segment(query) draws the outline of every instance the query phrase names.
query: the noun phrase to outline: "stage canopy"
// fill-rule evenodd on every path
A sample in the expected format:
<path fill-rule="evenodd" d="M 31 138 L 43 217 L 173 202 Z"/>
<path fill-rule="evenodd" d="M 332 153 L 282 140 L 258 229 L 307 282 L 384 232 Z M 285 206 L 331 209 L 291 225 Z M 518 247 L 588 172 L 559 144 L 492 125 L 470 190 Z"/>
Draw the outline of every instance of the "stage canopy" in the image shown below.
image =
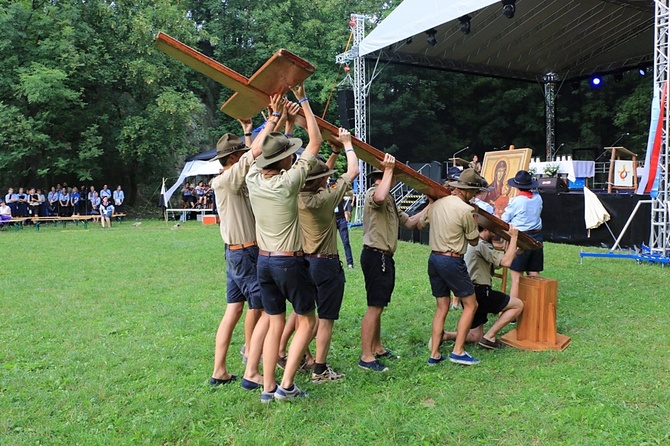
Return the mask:
<path fill-rule="evenodd" d="M 498 0 L 404 0 L 396 9 L 363 39 L 359 46 L 359 55 L 397 63 L 530 81 L 541 81 L 545 74 L 553 72 L 563 80 L 577 80 L 596 74 L 606 74 L 638 68 L 651 68 L 653 64 L 654 42 L 654 0 L 516 0 L 514 17 L 510 19 L 502 14 L 503 2 Z M 470 33 L 466 35 L 461 30 L 459 18 L 470 15 Z M 427 42 L 427 30 L 436 29 L 434 46 Z"/>

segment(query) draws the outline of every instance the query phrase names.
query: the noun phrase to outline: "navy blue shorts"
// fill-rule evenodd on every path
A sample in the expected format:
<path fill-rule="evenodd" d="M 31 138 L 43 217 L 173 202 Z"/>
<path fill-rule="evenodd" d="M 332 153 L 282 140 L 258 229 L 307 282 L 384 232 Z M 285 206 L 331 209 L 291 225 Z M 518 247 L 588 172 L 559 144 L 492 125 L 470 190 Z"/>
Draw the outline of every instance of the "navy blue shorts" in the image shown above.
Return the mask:
<path fill-rule="evenodd" d="M 543 271 L 543 248 L 533 250 L 528 250 L 516 255 L 510 267 L 511 270 L 518 272 L 539 272 Z M 541 232 L 537 231 L 530 231 L 524 233 L 537 241 L 542 242 L 543 238 Z"/>
<path fill-rule="evenodd" d="M 428 273 L 432 291 L 433 297 L 448 297 L 451 291 L 456 298 L 466 297 L 475 293 L 474 288 L 465 263 L 462 257 L 452 257 L 431 253 L 428 262 Z"/>
<path fill-rule="evenodd" d="M 474 316 L 471 328 L 475 328 L 488 322 L 487 314 L 499 314 L 509 303 L 510 297 L 504 293 L 493 289 L 489 286 L 483 285 L 475 285 L 475 292 L 478 304 L 478 307 Z"/>
<path fill-rule="evenodd" d="M 296 314 L 305 315 L 315 310 L 316 289 L 311 280 L 305 258 L 296 256 L 292 257 L 273 257 L 259 256 L 257 266 L 258 278 L 264 311 L 270 315 L 278 315 L 286 312 L 286 299 L 291 303 Z"/>
<path fill-rule="evenodd" d="M 339 259 L 315 258 L 307 258 L 310 275 L 317 291 L 316 296 L 316 303 L 319 319 L 338 320 L 343 299 L 345 283 L 345 274 Z"/>
<path fill-rule="evenodd" d="M 258 246 L 254 246 L 238 250 L 232 250 L 226 249 L 227 290 L 226 291 L 228 303 L 247 302 L 250 309 L 262 309 L 263 307 L 259 284 L 258 286 L 257 272 Z"/>
<path fill-rule="evenodd" d="M 361 254 L 361 268 L 364 275 L 368 306 L 385 307 L 390 303 L 392 293 L 394 289 L 395 279 L 395 266 L 393 258 L 382 253 L 363 247 Z"/>

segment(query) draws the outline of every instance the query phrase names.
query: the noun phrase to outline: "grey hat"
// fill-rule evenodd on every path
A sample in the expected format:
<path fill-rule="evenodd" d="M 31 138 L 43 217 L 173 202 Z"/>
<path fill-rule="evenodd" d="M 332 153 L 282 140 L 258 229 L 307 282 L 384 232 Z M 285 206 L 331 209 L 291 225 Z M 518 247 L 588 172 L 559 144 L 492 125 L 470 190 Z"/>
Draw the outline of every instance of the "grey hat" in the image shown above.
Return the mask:
<path fill-rule="evenodd" d="M 235 152 L 240 151 L 245 151 L 250 149 L 245 144 L 239 137 L 235 135 L 230 133 L 226 133 L 221 137 L 217 143 L 217 155 L 208 161 L 213 161 L 224 158 L 230 155 Z"/>
<path fill-rule="evenodd" d="M 330 168 L 327 164 L 318 159 L 316 164 L 310 171 L 306 179 L 306 182 L 328 176 L 329 176 L 336 171 Z"/>
<path fill-rule="evenodd" d="M 451 187 L 457 189 L 482 190 L 487 190 L 488 184 L 486 180 L 482 176 L 476 172 L 474 168 L 469 168 L 464 170 L 456 181 L 452 181 L 447 184 Z"/>
<path fill-rule="evenodd" d="M 287 138 L 283 133 L 277 132 L 269 132 L 263 141 L 261 149 L 262 153 L 256 160 L 257 167 L 264 168 L 271 164 L 281 160 L 295 153 L 302 146 L 302 140 L 298 138 Z"/>

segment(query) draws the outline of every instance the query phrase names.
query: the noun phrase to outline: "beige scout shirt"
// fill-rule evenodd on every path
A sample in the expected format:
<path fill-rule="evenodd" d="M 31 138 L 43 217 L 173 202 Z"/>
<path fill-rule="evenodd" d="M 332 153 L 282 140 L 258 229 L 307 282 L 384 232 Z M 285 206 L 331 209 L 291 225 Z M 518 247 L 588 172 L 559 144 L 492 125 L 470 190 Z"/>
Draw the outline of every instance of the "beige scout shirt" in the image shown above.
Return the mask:
<path fill-rule="evenodd" d="M 393 253 L 397 250 L 398 229 L 399 225 L 404 225 L 409 218 L 408 214 L 399 210 L 398 209 L 392 196 L 388 194 L 384 201 L 380 204 L 375 203 L 373 199 L 377 186 L 375 185 L 367 190 L 364 203 L 363 224 L 364 233 L 363 236 L 363 244 L 370 247 Z"/>
<path fill-rule="evenodd" d="M 429 210 L 421 219 L 421 226 L 429 225 L 429 245 L 432 251 L 447 252 L 455 252 L 461 254 L 466 252 L 469 240 L 473 240 L 479 238 L 478 226 L 473 217 L 474 208 L 456 196 L 451 195 L 439 199 L 434 202 Z"/>
<path fill-rule="evenodd" d="M 500 268 L 500 263 L 504 255 L 503 252 L 495 250 L 492 244 L 480 239 L 477 246 L 468 246 L 464 259 L 466 263 L 469 274 L 473 283 L 479 285 L 486 285 L 490 286 L 492 282 L 492 269 Z"/>
<path fill-rule="evenodd" d="M 245 181 L 245 177 L 249 170 L 254 160 L 250 149 L 240 157 L 238 162 L 213 179 L 211 184 L 215 194 L 217 208 L 220 219 L 220 233 L 225 244 L 241 244 L 256 240 L 255 231 L 255 219 L 252 210 Z"/>
<path fill-rule="evenodd" d="M 352 181 L 345 173 L 337 181 L 335 188 L 322 188 L 315 192 L 301 192 L 298 197 L 300 224 L 302 231 L 302 244 L 304 252 L 310 254 L 337 254 L 337 230 L 335 214 L 335 209 L 352 186 Z"/>
<path fill-rule="evenodd" d="M 246 178 L 250 201 L 256 220 L 256 237 L 260 249 L 273 252 L 288 251 L 300 251 L 302 247 L 301 234 L 299 223 L 297 196 L 300 190 L 304 185 L 307 174 L 316 162 L 316 158 L 309 152 L 304 152 L 294 166 L 288 170 L 283 170 L 280 174 L 269 177 L 264 176 L 256 164 L 252 165 Z"/>

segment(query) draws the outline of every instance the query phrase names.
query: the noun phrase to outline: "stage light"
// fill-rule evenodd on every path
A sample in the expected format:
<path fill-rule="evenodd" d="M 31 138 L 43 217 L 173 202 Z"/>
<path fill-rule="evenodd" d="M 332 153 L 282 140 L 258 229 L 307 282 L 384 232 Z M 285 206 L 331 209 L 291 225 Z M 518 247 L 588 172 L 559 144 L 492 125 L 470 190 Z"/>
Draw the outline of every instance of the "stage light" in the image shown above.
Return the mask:
<path fill-rule="evenodd" d="M 593 87 L 597 87 L 601 86 L 602 82 L 602 81 L 601 77 L 597 76 L 595 76 L 591 78 L 591 84 Z"/>
<path fill-rule="evenodd" d="M 502 0 L 503 7 L 502 10 L 502 14 L 509 19 L 513 18 L 515 14 L 515 4 L 516 0 Z"/>
<path fill-rule="evenodd" d="M 427 36 L 428 34 L 427 43 L 434 47 L 437 43 L 437 40 L 435 36 L 437 32 L 438 31 L 433 28 L 429 29 L 431 30 L 426 31 Z"/>
<path fill-rule="evenodd" d="M 640 68 L 639 68 L 638 72 L 641 77 L 644 77 L 647 73 L 647 72 L 646 68 L 642 67 Z"/>
<path fill-rule="evenodd" d="M 460 31 L 466 35 L 470 33 L 471 29 L 471 21 L 470 23 L 471 17 L 468 15 L 464 15 L 466 16 L 463 16 L 458 19 L 460 23 Z"/>

